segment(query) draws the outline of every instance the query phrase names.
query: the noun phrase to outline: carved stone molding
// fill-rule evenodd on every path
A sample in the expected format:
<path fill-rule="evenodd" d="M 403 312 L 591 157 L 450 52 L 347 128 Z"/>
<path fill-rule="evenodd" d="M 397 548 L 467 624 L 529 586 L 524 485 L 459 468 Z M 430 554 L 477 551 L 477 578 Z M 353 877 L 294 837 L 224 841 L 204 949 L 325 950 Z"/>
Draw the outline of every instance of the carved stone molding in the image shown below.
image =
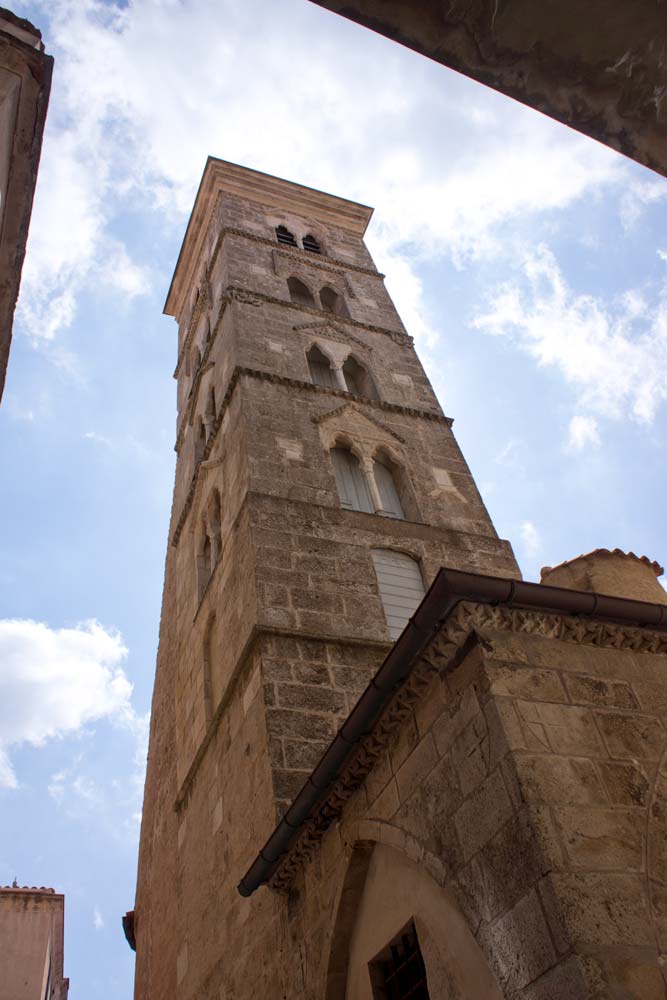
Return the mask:
<path fill-rule="evenodd" d="M 182 444 L 187 425 L 192 423 L 202 377 L 209 369 L 213 367 L 213 363 L 209 363 L 209 358 L 220 328 L 225 310 L 230 300 L 228 296 L 223 296 L 221 302 L 217 321 L 213 327 L 198 369 L 194 376 L 192 385 L 177 434 L 174 450 L 178 452 Z M 174 376 L 178 375 L 178 367 Z M 179 367 L 181 362 L 179 359 Z"/>
<path fill-rule="evenodd" d="M 203 282 L 192 313 L 188 323 L 188 329 L 180 352 L 178 358 L 174 376 L 176 378 L 182 362 L 190 346 L 196 329 L 204 309 L 208 304 L 208 295 L 209 285 L 208 278 Z"/>
<path fill-rule="evenodd" d="M 314 306 L 308 306 L 259 292 L 239 286 L 229 286 L 227 291 L 232 297 L 237 293 L 245 293 L 256 298 L 261 302 L 265 302 L 303 312 L 308 315 L 322 317 L 322 310 Z M 354 328 L 366 330 L 388 336 L 397 344 L 412 346 L 414 342 L 412 337 L 401 331 L 365 323 L 348 317 L 336 316 L 335 322 L 343 327 L 350 326 Z M 253 301 L 253 305 L 259 304 Z"/>
<path fill-rule="evenodd" d="M 667 655 L 667 633 L 644 628 L 523 609 L 460 602 L 417 662 L 406 680 L 387 706 L 373 730 L 363 741 L 324 797 L 316 811 L 304 825 L 301 835 L 286 855 L 269 883 L 275 890 L 286 891 L 301 865 L 309 859 L 329 825 L 340 816 L 347 801 L 359 787 L 419 700 L 423 697 L 435 676 L 443 674 L 455 666 L 471 636 L 483 633 L 485 629 L 506 631 L 595 647 Z"/>
<path fill-rule="evenodd" d="M 362 351 L 366 354 L 372 354 L 375 349 L 348 331 L 336 326 L 335 320 L 320 322 L 298 324 L 293 327 L 294 331 L 303 334 L 311 334 L 323 340 L 329 340 L 341 343 L 345 343 L 348 346 L 353 345 Z"/>
<path fill-rule="evenodd" d="M 218 254 L 225 237 L 232 235 L 260 244 L 270 247 L 276 255 L 292 258 L 300 262 L 304 260 L 304 253 L 308 253 L 307 260 L 309 265 L 328 271 L 339 273 L 343 270 L 348 270 L 384 279 L 385 275 L 372 267 L 366 267 L 338 259 L 325 254 L 312 254 L 297 247 L 293 248 L 283 244 L 277 244 L 275 240 L 235 227 L 223 227 L 220 231 L 209 267 L 209 272 L 213 268 Z"/>

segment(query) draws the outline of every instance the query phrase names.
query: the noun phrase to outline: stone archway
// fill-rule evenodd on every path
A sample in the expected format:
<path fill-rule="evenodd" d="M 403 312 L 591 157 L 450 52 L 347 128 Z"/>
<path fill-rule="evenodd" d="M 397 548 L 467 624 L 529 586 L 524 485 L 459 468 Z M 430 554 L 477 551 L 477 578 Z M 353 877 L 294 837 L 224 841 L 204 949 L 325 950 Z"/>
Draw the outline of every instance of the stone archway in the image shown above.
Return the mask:
<path fill-rule="evenodd" d="M 336 914 L 327 973 L 325 1000 L 373 1000 L 368 965 L 408 922 L 414 921 L 426 968 L 431 1000 L 453 1000 L 462 996 L 469 1000 L 502 1000 L 503 995 L 485 957 L 452 895 L 432 878 L 425 868 L 398 850 L 385 844 L 363 841 L 356 844 L 347 867 Z"/>

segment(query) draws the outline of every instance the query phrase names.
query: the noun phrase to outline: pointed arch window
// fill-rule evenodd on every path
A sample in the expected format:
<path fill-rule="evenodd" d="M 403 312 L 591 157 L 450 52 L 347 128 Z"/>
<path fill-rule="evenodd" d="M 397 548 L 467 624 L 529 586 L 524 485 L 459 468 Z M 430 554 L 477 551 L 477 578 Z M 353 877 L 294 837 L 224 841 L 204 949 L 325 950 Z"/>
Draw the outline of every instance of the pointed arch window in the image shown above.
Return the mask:
<path fill-rule="evenodd" d="M 349 356 L 344 363 L 342 369 L 343 374 L 346 385 L 349 392 L 358 395 L 365 396 L 372 399 L 377 399 L 377 393 L 373 382 L 366 368 L 359 363 L 353 356 Z"/>
<path fill-rule="evenodd" d="M 204 416 L 204 421 L 207 438 L 211 435 L 214 426 L 217 413 L 215 391 L 215 387 L 211 385 L 208 392 Z"/>
<path fill-rule="evenodd" d="M 283 225 L 279 225 L 275 230 L 277 241 L 281 244 L 297 247 L 298 245 L 294 235 Z"/>
<path fill-rule="evenodd" d="M 338 388 L 334 372 L 332 368 L 329 360 L 317 346 L 314 344 L 308 352 L 307 357 L 310 374 L 313 384 L 323 386 L 330 388 Z"/>
<path fill-rule="evenodd" d="M 315 237 L 310 234 L 303 237 L 302 244 L 304 249 L 311 252 L 319 254 L 321 253 L 321 248 L 320 244 Z"/>
<path fill-rule="evenodd" d="M 289 277 L 287 283 L 291 301 L 303 305 L 314 307 L 315 302 L 312 294 L 306 285 L 296 277 Z"/>
<path fill-rule="evenodd" d="M 197 425 L 197 432 L 195 442 L 195 463 L 197 464 L 202 461 L 207 441 L 207 437 L 206 428 L 203 420 L 200 418 Z"/>
<path fill-rule="evenodd" d="M 381 502 L 381 510 L 378 512 L 397 519 L 405 519 L 405 514 L 392 470 L 388 465 L 376 458 L 373 463 L 373 472 Z"/>
<path fill-rule="evenodd" d="M 343 299 L 338 293 L 328 286 L 324 286 L 320 292 L 320 300 L 322 309 L 327 312 L 341 316 L 348 316 L 347 311 Z"/>
<path fill-rule="evenodd" d="M 197 572 L 198 600 L 201 602 L 210 579 L 212 570 L 212 563 L 211 554 L 212 550 L 210 536 L 206 533 L 205 524 L 202 531 L 202 535 L 199 552 L 197 556 Z"/>
<path fill-rule="evenodd" d="M 213 492 L 209 505 L 208 516 L 208 530 L 211 543 L 211 568 L 214 568 L 221 554 L 221 547 L 222 507 L 220 493 L 216 487 Z"/>
<path fill-rule="evenodd" d="M 374 510 L 369 489 L 358 459 L 349 449 L 342 447 L 331 448 L 331 455 L 338 494 L 342 508 L 372 513 Z"/>
<path fill-rule="evenodd" d="M 404 553 L 386 549 L 373 549 L 371 553 L 378 583 L 378 587 L 389 632 L 391 638 L 395 639 L 400 635 L 425 595 L 425 588 L 419 564 L 415 559 Z"/>

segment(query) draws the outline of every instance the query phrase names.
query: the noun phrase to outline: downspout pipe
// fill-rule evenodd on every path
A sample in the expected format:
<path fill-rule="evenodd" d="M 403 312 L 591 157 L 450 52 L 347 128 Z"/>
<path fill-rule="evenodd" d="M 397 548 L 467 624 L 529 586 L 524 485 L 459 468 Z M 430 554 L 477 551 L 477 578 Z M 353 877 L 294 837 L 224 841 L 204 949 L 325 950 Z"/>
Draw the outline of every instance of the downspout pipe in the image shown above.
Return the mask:
<path fill-rule="evenodd" d="M 238 885 L 238 892 L 245 897 L 250 896 L 259 886 L 268 882 L 298 837 L 302 827 L 314 812 L 360 742 L 371 732 L 392 696 L 403 684 L 427 647 L 457 605 L 463 601 L 582 617 L 667 631 L 667 606 L 498 577 L 493 577 L 444 568 L 439 571 L 424 599 L 289 808 Z"/>

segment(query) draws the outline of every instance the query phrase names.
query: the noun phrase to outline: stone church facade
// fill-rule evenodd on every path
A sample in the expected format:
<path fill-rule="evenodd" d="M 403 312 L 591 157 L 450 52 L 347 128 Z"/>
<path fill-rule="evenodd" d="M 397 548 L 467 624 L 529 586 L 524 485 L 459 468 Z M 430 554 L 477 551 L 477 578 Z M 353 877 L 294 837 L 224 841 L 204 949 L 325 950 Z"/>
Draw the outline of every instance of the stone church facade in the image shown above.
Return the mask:
<path fill-rule="evenodd" d="M 656 564 L 617 552 L 598 552 L 549 571 L 542 585 L 523 583 L 509 544 L 498 538 L 463 456 L 362 239 L 372 211 L 361 205 L 212 158 L 207 163 L 165 307 L 178 323 L 178 455 L 152 716 L 135 910 L 125 920 L 126 935 L 137 951 L 136 1000 L 283 998 L 370 1000 L 374 998 L 666 998 L 661 959 L 666 944 L 667 610 Z"/>

